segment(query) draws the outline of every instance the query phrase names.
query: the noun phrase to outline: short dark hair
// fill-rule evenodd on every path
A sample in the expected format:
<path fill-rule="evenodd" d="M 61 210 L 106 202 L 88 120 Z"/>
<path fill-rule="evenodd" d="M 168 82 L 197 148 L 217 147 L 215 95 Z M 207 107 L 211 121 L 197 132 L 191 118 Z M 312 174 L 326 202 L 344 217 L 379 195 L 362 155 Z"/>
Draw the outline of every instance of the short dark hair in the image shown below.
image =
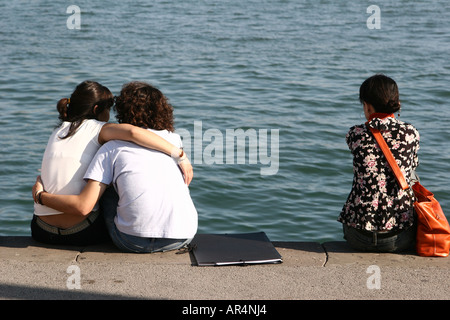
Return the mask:
<path fill-rule="evenodd" d="M 375 108 L 375 112 L 382 113 L 393 113 L 397 112 L 400 108 L 399 93 L 398 87 L 395 81 L 391 78 L 382 74 L 377 74 L 370 77 L 364 81 L 360 87 L 359 99 L 361 103 L 365 102 L 370 104 Z"/>
<path fill-rule="evenodd" d="M 160 90 L 147 83 L 138 81 L 134 81 L 126 84 L 122 87 L 120 94 L 116 99 L 115 107 L 116 117 L 119 123 L 126 123 L 141 127 L 151 128 L 149 129 L 174 131 L 173 118 L 173 108 L 164 95 Z"/>

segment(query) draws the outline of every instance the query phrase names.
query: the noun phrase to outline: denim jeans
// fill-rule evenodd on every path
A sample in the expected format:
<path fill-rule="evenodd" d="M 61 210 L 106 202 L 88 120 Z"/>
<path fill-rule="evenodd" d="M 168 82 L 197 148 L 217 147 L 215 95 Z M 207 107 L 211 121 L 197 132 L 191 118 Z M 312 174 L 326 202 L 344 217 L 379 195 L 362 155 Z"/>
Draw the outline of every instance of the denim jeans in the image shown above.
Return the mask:
<path fill-rule="evenodd" d="M 416 227 L 414 225 L 407 229 L 400 232 L 389 234 L 365 232 L 348 226 L 344 224 L 343 226 L 344 238 L 353 249 L 366 252 L 385 252 L 396 253 L 406 251 L 415 250 Z"/>
<path fill-rule="evenodd" d="M 130 235 L 122 232 L 118 230 L 115 224 L 114 219 L 117 214 L 117 208 L 119 197 L 113 187 L 109 187 L 103 195 L 100 201 L 100 208 L 103 214 L 109 234 L 114 244 L 123 252 L 144 253 L 161 252 L 179 249 L 190 243 L 191 239 L 180 239 L 158 238 L 149 238 Z"/>

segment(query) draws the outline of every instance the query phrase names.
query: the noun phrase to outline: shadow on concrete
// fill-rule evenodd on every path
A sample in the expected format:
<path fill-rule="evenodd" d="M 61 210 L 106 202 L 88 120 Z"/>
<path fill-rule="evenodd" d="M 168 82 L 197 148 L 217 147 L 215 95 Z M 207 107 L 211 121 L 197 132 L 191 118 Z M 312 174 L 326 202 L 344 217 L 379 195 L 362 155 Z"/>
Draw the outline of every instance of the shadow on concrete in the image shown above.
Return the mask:
<path fill-rule="evenodd" d="M 81 246 L 57 245 L 53 245 L 41 243 L 36 241 L 30 236 L 0 236 L 0 247 L 16 248 L 20 248 L 37 247 L 51 249 L 56 249 L 67 250 L 80 251 L 84 248 Z"/>
<path fill-rule="evenodd" d="M 274 241 L 273 244 L 276 248 L 282 248 L 287 249 L 304 251 L 314 253 L 324 253 L 324 249 L 320 243 L 316 242 L 290 242 L 278 241 Z"/>
<path fill-rule="evenodd" d="M 0 284 L 0 299 L 8 300 L 12 300 L 16 299 L 21 300 L 148 300 L 153 298 L 146 298 L 130 296 L 88 292 L 76 289 L 68 290 L 39 287 L 33 287 L 21 285 L 9 284 Z M 154 298 L 155 300 L 159 300 L 158 298 Z"/>

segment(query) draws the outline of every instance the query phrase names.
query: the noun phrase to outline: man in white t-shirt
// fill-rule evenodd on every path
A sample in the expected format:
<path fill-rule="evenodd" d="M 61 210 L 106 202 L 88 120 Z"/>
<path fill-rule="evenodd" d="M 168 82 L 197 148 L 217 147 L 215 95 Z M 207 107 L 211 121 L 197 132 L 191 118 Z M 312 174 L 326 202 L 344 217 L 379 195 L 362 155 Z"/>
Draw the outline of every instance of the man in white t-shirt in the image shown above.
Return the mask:
<path fill-rule="evenodd" d="M 88 183 L 79 195 L 55 195 L 44 192 L 40 193 L 40 201 L 53 208 L 65 207 L 65 212 L 70 211 L 75 214 L 85 214 L 90 212 L 101 196 L 100 208 L 103 213 L 110 236 L 118 248 L 127 252 L 151 252 L 173 250 L 181 247 L 190 242 L 197 230 L 198 219 L 196 210 L 180 170 L 173 158 L 157 151 L 147 149 L 125 141 L 113 140 L 104 144 L 98 151 L 88 168 L 84 177 Z M 140 82 L 132 82 L 123 86 L 115 106 L 118 122 L 147 128 L 169 141 L 176 146 L 181 148 L 181 137 L 173 132 L 173 109 L 164 95 L 157 89 L 148 84 Z M 182 161 L 185 157 L 181 154 L 176 157 Z"/>

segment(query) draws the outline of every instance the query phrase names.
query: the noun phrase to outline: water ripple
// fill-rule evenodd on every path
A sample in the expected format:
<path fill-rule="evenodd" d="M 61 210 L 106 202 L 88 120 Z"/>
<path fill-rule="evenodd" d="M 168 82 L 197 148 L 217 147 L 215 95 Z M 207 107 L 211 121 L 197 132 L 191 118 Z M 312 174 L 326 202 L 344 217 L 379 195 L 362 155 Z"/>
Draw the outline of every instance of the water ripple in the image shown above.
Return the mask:
<path fill-rule="evenodd" d="M 349 126 L 364 122 L 358 100 L 358 89 L 362 81 L 373 73 L 382 72 L 389 74 L 398 82 L 402 101 L 401 119 L 414 124 L 422 134 L 419 174 L 426 185 L 434 191 L 444 209 L 450 208 L 450 195 L 447 190 L 450 168 L 450 156 L 447 106 L 450 95 L 449 35 L 448 2 L 441 0 L 429 2 L 381 1 L 382 25 L 380 31 L 366 28 L 366 3 L 339 3 L 328 0 L 314 2 L 298 1 L 188 1 L 175 2 L 109 1 L 81 2 L 82 30 L 67 30 L 65 6 L 53 1 L 26 2 L 10 1 L 1 4 L 2 17 L 1 40 L 0 112 L 0 147 L 3 152 L 0 161 L 0 235 L 28 234 L 33 202 L 30 194 L 48 137 L 57 122 L 56 101 L 69 95 L 79 81 L 90 79 L 106 84 L 116 95 L 125 81 L 144 80 L 160 87 L 174 105 L 176 128 L 190 132 L 193 140 L 195 123 L 202 122 L 202 138 L 209 128 L 225 136 L 226 130 L 279 129 L 279 168 L 276 175 L 261 176 L 262 163 L 250 164 L 247 156 L 245 164 L 194 164 L 195 175 L 191 193 L 199 213 L 199 232 L 242 232 L 264 230 L 272 240 L 300 240 L 323 241 L 342 239 L 340 226 L 336 219 L 350 190 L 352 176 L 351 159 L 344 138 Z M 202 145 L 206 146 L 212 141 L 205 140 Z"/>

